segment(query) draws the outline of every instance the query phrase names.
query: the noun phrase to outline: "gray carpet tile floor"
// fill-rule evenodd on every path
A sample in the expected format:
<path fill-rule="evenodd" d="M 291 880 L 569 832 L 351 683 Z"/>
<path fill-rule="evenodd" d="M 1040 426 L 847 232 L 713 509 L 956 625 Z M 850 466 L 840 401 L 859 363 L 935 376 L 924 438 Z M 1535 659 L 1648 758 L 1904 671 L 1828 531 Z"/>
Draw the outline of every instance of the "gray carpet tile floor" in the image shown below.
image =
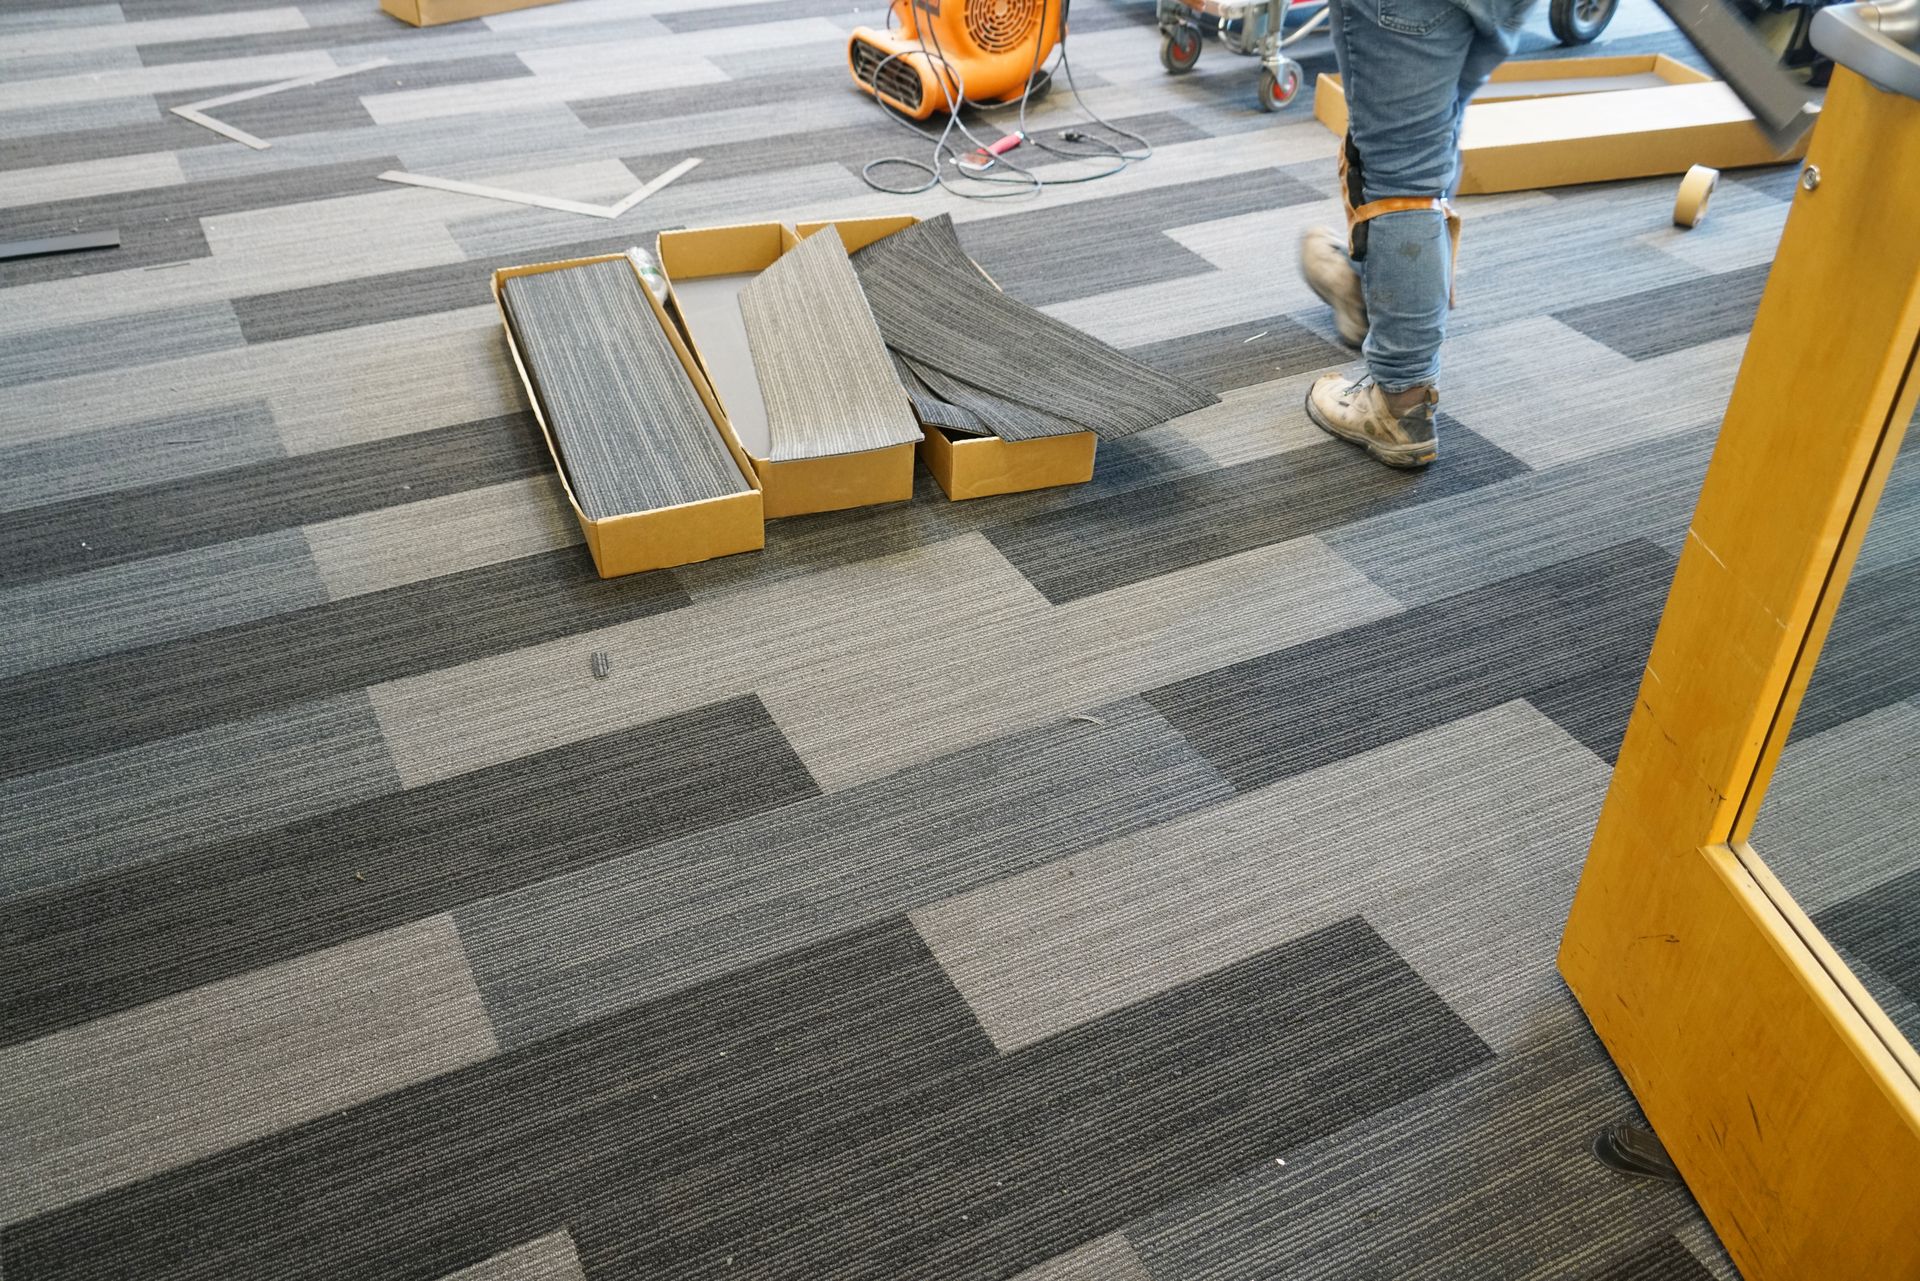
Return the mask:
<path fill-rule="evenodd" d="M 0 1275 L 598 1281 L 632 1277 L 1261 1281 L 1277 1277 L 1732 1278 L 1733 1270 L 1684 1190 L 1615 1178 L 1586 1154 L 1595 1126 L 1635 1116 L 1634 1102 L 1551 968 L 1553 949 L 1788 200 L 1791 170 L 1729 173 L 1702 229 L 1671 229 L 1667 179 L 1470 200 L 1436 469 L 1392 475 L 1313 429 L 1299 403 L 1313 375 L 1351 359 L 1291 264 L 1301 229 L 1333 220 L 1333 139 L 1309 115 L 1325 39 L 1299 45 L 1310 88 L 1277 117 L 1254 107 L 1255 65 L 1212 45 L 1189 77 L 1160 72 L 1151 0 L 1080 0 L 1071 47 L 1088 107 L 1149 137 L 1156 154 L 1119 177 L 1001 203 L 873 193 L 859 167 L 919 145 L 847 85 L 845 34 L 878 14 L 838 0 L 576 0 L 438 29 L 405 29 L 367 0 L 19 0 L 0 15 L 0 239 L 117 226 L 120 250 L 0 265 Z M 593 573 L 507 352 L 487 278 L 494 267 L 618 252 L 666 227 L 899 213 L 942 216 L 1008 297 L 1128 353 L 1218 403 L 1103 443 L 1088 485 L 953 504 L 921 473 L 912 503 L 773 522 L 763 552 L 607 582 Z M 1917 678 L 1920 468 L 1900 463 L 1754 839 L 1902 1026 L 1920 1029 Z M 707 162 L 614 223 L 376 181 L 392 167 L 607 204 L 690 153 Z M 232 106 L 222 117 L 272 141 L 254 152 L 166 113 L 178 103 L 379 58 L 389 65 Z M 1626 0 L 1599 52 L 1688 52 L 1650 0 Z M 1058 90 L 1028 122 L 1052 138 L 1078 119 Z M 1537 15 L 1523 56 L 1551 49 Z"/>

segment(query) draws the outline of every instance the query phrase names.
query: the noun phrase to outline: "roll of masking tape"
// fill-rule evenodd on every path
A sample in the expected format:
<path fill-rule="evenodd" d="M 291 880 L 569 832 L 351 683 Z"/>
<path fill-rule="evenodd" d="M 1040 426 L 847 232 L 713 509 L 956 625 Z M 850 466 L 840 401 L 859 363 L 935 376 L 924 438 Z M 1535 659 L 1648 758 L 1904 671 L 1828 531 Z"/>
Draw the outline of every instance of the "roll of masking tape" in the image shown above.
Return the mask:
<path fill-rule="evenodd" d="M 1706 217 L 1711 199 L 1720 176 L 1719 170 L 1695 164 L 1684 176 L 1677 193 L 1673 218 L 1675 225 L 1685 228 L 1697 227 Z"/>

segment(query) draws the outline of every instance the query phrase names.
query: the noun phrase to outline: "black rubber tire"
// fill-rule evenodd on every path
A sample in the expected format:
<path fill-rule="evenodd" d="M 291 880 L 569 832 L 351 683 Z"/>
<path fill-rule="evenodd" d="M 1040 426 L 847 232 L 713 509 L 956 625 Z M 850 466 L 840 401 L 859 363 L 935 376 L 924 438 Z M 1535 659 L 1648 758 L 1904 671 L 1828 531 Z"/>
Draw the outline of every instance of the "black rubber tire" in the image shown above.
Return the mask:
<path fill-rule="evenodd" d="M 1565 47 L 1590 43 L 1604 31 L 1617 10 L 1618 0 L 1551 0 L 1549 11 L 1550 27 L 1557 40 Z"/>
<path fill-rule="evenodd" d="M 1268 112 L 1277 112 L 1289 105 L 1298 94 L 1302 80 L 1301 70 L 1296 63 L 1286 62 L 1277 78 L 1272 70 L 1263 68 L 1258 89 L 1258 100 L 1261 110 Z"/>
<path fill-rule="evenodd" d="M 1184 24 L 1170 29 L 1163 34 L 1160 53 L 1163 66 L 1169 74 L 1184 74 L 1192 70 L 1200 56 L 1202 41 L 1200 33 L 1196 28 Z"/>

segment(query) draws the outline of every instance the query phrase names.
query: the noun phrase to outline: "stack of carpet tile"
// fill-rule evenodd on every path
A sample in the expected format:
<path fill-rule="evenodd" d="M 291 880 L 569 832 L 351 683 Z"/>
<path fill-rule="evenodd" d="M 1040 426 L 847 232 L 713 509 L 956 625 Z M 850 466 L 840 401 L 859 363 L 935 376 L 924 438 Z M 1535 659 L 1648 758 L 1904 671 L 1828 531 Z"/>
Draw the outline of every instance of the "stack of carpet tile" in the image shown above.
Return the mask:
<path fill-rule="evenodd" d="M 887 235 L 853 255 L 852 264 L 902 383 L 920 420 L 958 433 L 1024 440 L 1091 430 L 1104 437 L 1122 437 L 1218 402 L 1215 394 L 1153 369 L 1102 342 L 1002 293 L 967 256 L 947 215 Z"/>
<path fill-rule="evenodd" d="M 625 258 L 509 278 L 502 285 L 506 314 L 575 497 L 585 515 L 594 519 L 652 510 L 743 492 L 751 488 L 726 446 L 651 307 L 639 278 Z"/>
<path fill-rule="evenodd" d="M 827 228 L 785 253 L 741 291 L 739 305 L 767 413 L 771 460 L 779 461 L 856 453 L 920 440 L 921 434 L 844 245 L 836 231 Z"/>

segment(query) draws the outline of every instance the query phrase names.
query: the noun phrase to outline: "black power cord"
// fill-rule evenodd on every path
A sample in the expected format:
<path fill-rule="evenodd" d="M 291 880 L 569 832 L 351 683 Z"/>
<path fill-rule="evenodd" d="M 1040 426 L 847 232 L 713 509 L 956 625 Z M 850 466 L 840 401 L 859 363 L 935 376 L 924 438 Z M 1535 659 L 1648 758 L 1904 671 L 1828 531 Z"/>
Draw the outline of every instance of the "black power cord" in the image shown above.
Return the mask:
<path fill-rule="evenodd" d="M 943 53 L 937 28 L 929 21 L 916 21 L 917 49 L 888 55 L 871 72 L 876 102 L 886 116 L 934 144 L 931 164 L 904 156 L 881 157 L 862 166 L 862 178 L 871 188 L 892 194 L 913 195 L 940 187 L 964 199 L 1005 199 L 1039 195 L 1047 186 L 1077 184 L 1109 177 L 1152 155 L 1152 146 L 1144 137 L 1105 121 L 1087 107 L 1074 82 L 1067 46 L 1067 0 L 1061 0 L 1058 66 L 1064 71 L 1075 103 L 1094 125 L 1139 145 L 1137 153 L 1075 129 L 1063 133 L 1061 141 L 1094 145 L 1100 150 L 1076 151 L 1055 147 L 1027 132 L 1027 111 L 1037 83 L 1052 85 L 1053 68 L 1041 68 L 1047 23 L 1046 0 L 1042 0 L 1029 76 L 1020 97 L 993 104 L 974 104 L 967 101 L 963 71 Z M 1029 169 L 986 151 L 987 144 L 975 135 L 960 118 L 966 106 L 1009 108 L 1017 102 L 1019 109 L 1018 135 L 1042 152 L 1066 160 L 1107 162 L 1098 173 L 1045 178 Z M 937 77 L 949 111 L 946 125 L 937 136 L 892 107 L 877 93 L 880 71 L 891 62 L 916 52 L 948 73 Z M 926 181 L 914 187 L 890 187 L 874 179 L 873 170 L 884 165 L 906 166 L 927 175 Z M 962 156 L 951 141 L 956 130 L 974 145 L 983 161 L 971 168 L 961 164 Z M 968 190 L 949 180 L 947 166 L 951 165 L 960 181 L 1019 188 L 996 192 Z M 888 9 L 888 22 L 901 0 L 891 0 Z M 922 0 L 905 0 L 910 5 L 919 5 Z"/>

